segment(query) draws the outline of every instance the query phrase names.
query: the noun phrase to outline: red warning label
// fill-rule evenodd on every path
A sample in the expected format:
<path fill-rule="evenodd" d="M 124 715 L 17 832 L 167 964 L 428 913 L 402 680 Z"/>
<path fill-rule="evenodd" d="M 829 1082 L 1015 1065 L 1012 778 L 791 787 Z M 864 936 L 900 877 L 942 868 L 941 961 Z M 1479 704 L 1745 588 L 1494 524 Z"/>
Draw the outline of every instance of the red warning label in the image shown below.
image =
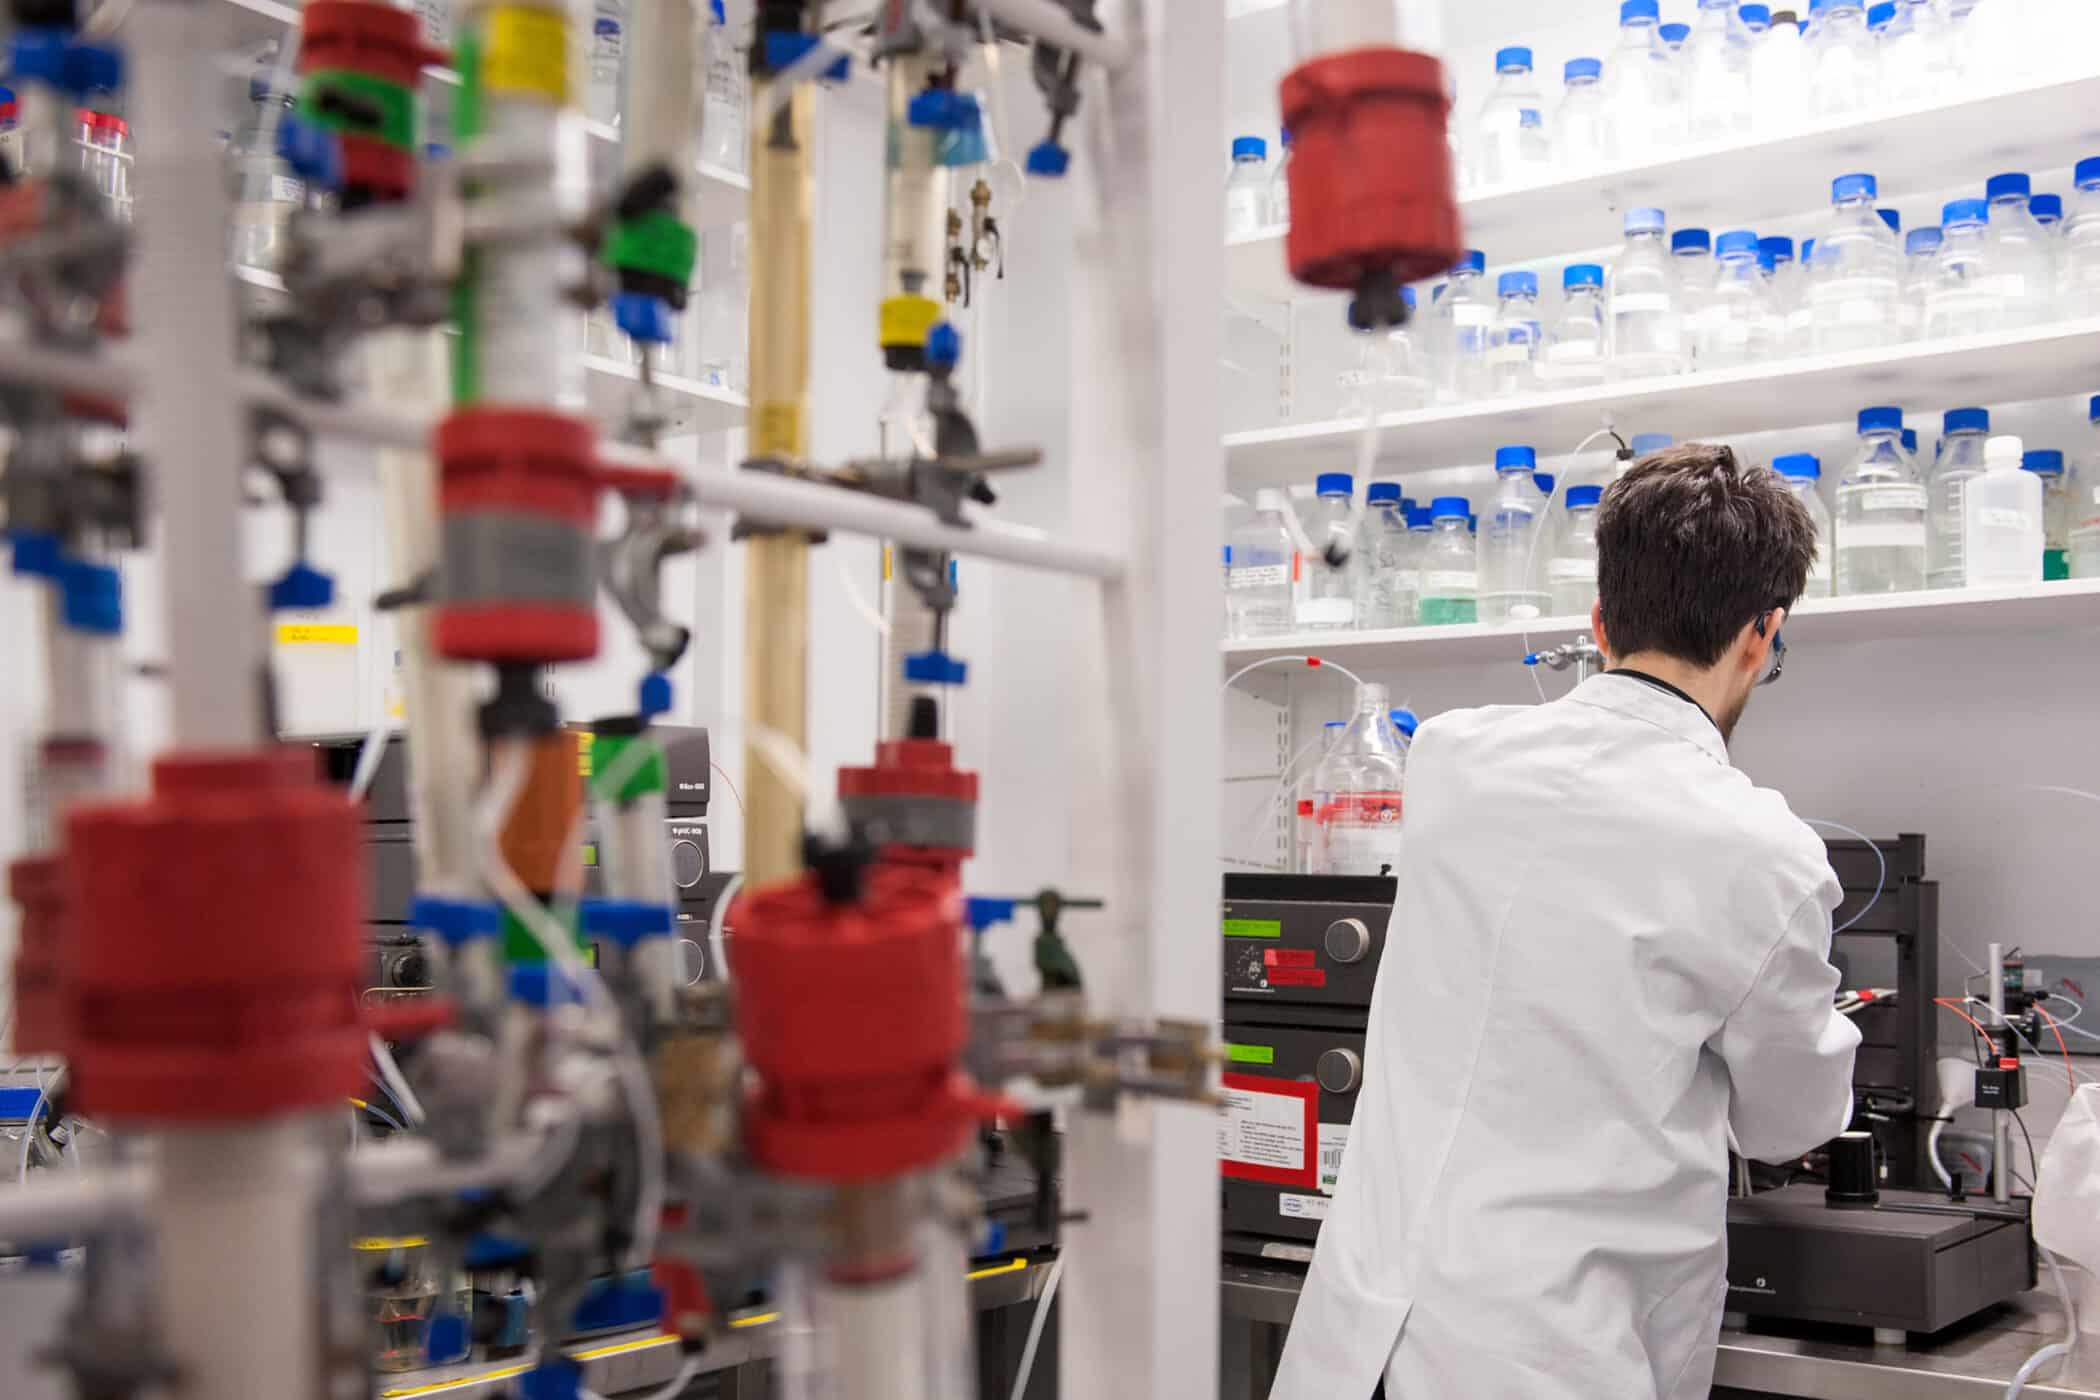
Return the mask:
<path fill-rule="evenodd" d="M 1325 987 L 1327 979 L 1326 970 L 1315 967 L 1273 967 L 1266 970 L 1267 981 L 1272 986 L 1290 986 Z"/>
<path fill-rule="evenodd" d="M 1316 965 L 1316 955 L 1313 949 L 1264 949 L 1264 963 L 1267 967 L 1274 968 L 1280 967 L 1291 968 L 1311 967 Z"/>

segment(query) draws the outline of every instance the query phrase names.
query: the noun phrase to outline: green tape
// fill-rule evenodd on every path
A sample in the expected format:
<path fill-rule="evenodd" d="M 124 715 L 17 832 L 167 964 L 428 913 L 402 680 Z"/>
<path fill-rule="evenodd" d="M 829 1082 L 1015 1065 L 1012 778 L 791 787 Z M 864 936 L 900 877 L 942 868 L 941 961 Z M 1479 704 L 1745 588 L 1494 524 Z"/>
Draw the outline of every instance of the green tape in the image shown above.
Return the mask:
<path fill-rule="evenodd" d="M 364 73 L 345 69 L 316 69 L 305 75 L 297 110 L 301 119 L 331 130 L 373 136 L 401 150 L 415 152 L 418 144 L 419 108 L 414 89 Z M 379 121 L 377 127 L 353 120 L 339 112 L 324 110 L 318 98 L 329 89 L 362 99 L 378 109 Z"/>
<path fill-rule="evenodd" d="M 479 255 L 470 247 L 463 256 L 462 274 L 452 291 L 453 322 L 459 333 L 451 338 L 450 356 L 453 403 L 457 407 L 474 403 L 480 396 L 477 311 L 478 304 L 474 289 L 479 270 Z M 461 83 L 452 105 L 451 117 L 454 148 L 461 149 L 481 132 L 481 41 L 478 29 L 470 25 L 459 37 L 452 53 Z"/>
<path fill-rule="evenodd" d="M 1225 918 L 1222 922 L 1223 936 L 1231 938 L 1246 938 L 1277 939 L 1281 938 L 1282 928 L 1280 920 L 1271 920 L 1236 918 Z"/>
<path fill-rule="evenodd" d="M 669 211 L 660 209 L 615 223 L 608 234 L 602 252 L 603 261 L 610 267 L 653 275 L 681 287 L 690 286 L 697 261 L 698 234 Z"/>
<path fill-rule="evenodd" d="M 507 910 L 503 913 L 501 930 L 506 961 L 520 963 L 541 963 L 547 961 L 545 950 L 531 930 Z M 575 943 L 580 952 L 588 954 L 590 946 L 578 932 L 575 908 L 572 903 L 565 914 L 559 906 L 548 908 L 548 916 L 557 920 Z"/>
<path fill-rule="evenodd" d="M 1274 1047 L 1245 1044 L 1236 1044 L 1227 1042 L 1224 1047 L 1228 1061 L 1232 1063 L 1268 1065 L 1273 1065 L 1275 1058 Z"/>
<path fill-rule="evenodd" d="M 594 798 L 624 803 L 631 802 L 648 793 L 665 791 L 667 784 L 665 760 L 661 747 L 649 736 L 617 735 L 598 733 L 593 735 L 590 748 L 590 791 Z M 638 760 L 629 760 L 633 769 L 616 794 L 605 788 L 603 782 L 628 746 L 637 743 L 645 745 L 649 756 Z"/>

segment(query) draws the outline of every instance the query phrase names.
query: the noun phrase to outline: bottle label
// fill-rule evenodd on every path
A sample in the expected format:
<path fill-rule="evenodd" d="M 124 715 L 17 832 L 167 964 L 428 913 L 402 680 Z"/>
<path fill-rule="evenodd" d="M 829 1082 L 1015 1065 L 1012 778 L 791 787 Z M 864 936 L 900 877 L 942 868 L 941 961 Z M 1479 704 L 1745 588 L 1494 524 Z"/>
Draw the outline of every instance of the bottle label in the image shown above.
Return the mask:
<path fill-rule="evenodd" d="M 1883 522 L 1866 523 L 1854 522 L 1843 526 L 1840 532 L 1840 550 L 1879 548 L 1924 550 L 1926 541 L 1925 523 Z"/>
<path fill-rule="evenodd" d="M 2023 512 L 2016 509 L 2000 507 L 1979 507 L 1976 512 L 1976 524 L 1986 528 L 2000 528 L 2010 530 L 2026 531 L 2031 528 L 2031 519 Z"/>
<path fill-rule="evenodd" d="M 1360 792 L 1331 794 L 1318 810 L 1319 820 L 1328 827 L 1366 827 L 1395 825 L 1402 820 L 1402 793 L 1398 791 L 1373 790 Z"/>
<path fill-rule="evenodd" d="M 1859 488 L 1853 498 L 1856 507 L 1863 511 L 1924 511 L 1927 507 L 1926 489 L 1918 485 L 1890 485 Z"/>
<path fill-rule="evenodd" d="M 1548 578 L 1557 581 L 1594 581 L 1597 576 L 1597 568 L 1595 560 L 1567 557 L 1558 557 L 1548 561 Z"/>
<path fill-rule="evenodd" d="M 1494 315 L 1487 306 L 1475 303 L 1462 302 L 1452 306 L 1452 319 L 1456 325 L 1466 327 L 1484 327 L 1490 325 Z"/>
<path fill-rule="evenodd" d="M 1347 597 L 1301 599 L 1296 606 L 1296 618 L 1301 625 L 1311 627 L 1350 626 L 1354 619 L 1354 601 Z"/>
<path fill-rule="evenodd" d="M 1535 348 L 1534 342 L 1527 340 L 1520 342 L 1507 343 L 1493 347 L 1488 351 L 1487 358 L 1489 363 L 1495 365 L 1528 363 L 1532 358 Z"/>
<path fill-rule="evenodd" d="M 269 180 L 268 189 L 268 197 L 271 202 L 296 204 L 304 199 L 304 183 L 296 178 L 283 175 L 272 175 Z"/>
<path fill-rule="evenodd" d="M 1476 571 L 1437 570 L 1425 570 L 1423 574 L 1422 591 L 1425 595 L 1450 595 L 1474 593 L 1477 589 L 1478 576 Z"/>
<path fill-rule="evenodd" d="M 1601 352 L 1597 342 L 1569 342 L 1552 344 L 1544 347 L 1544 358 L 1556 364 L 1573 364 L 1577 363 L 1596 364 L 1601 361 Z"/>
<path fill-rule="evenodd" d="M 1249 589 L 1285 586 L 1290 582 L 1290 568 L 1287 564 L 1277 563 L 1266 565 L 1240 566 L 1230 569 L 1228 575 L 1228 586 L 1233 589 Z"/>
<path fill-rule="evenodd" d="M 1665 312 L 1671 310 L 1670 298 L 1666 293 L 1656 292 L 1618 293 L 1611 298 L 1611 308 L 1614 314 Z"/>

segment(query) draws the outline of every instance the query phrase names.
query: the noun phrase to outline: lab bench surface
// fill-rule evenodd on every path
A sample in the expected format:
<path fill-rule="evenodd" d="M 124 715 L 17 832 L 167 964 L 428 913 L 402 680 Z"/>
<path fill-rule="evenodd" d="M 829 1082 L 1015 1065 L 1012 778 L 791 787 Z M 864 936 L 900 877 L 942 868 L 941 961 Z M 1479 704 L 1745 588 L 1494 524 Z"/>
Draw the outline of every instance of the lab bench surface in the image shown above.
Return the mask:
<path fill-rule="evenodd" d="M 2000 1400 L 2017 1369 L 2039 1346 L 2063 1337 L 2062 1312 L 2053 1292 L 2037 1289 L 1940 1332 L 1929 1342 L 1898 1347 L 1872 1345 L 1867 1329 L 1762 1326 L 1721 1331 L 1713 1400 L 1763 1400 L 1767 1397 L 1805 1397 L 1829 1400 Z M 1226 1264 L 1221 1271 L 1223 1400 L 1264 1397 L 1303 1281 L 1303 1271 Z M 2027 1400 L 2100 1400 L 2100 1340 L 2083 1338 L 2066 1372 L 2053 1361 L 2022 1391 Z"/>

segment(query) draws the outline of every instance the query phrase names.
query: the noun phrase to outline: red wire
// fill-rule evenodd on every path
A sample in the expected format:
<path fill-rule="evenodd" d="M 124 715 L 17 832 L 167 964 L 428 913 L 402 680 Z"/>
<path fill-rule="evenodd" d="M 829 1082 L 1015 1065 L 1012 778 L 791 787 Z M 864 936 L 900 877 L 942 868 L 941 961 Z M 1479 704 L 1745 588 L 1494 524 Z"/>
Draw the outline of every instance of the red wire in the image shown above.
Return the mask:
<path fill-rule="evenodd" d="M 716 774 L 720 776 L 736 803 L 741 818 L 744 813 L 744 805 L 734 782 L 726 770 L 717 763 L 711 761 L 710 766 Z"/>
<path fill-rule="evenodd" d="M 2037 1001 L 2035 1008 L 2048 1023 L 2057 1040 L 2063 1057 L 2070 1089 L 2075 1095 L 2077 1083 L 2068 1053 L 2067 1046 L 2055 1019 Z"/>
<path fill-rule="evenodd" d="M 1935 1004 L 1953 1012 L 1969 1023 L 1983 1039 L 1995 1059 L 1997 1048 L 1983 1025 L 1961 1008 L 1960 1004 L 1948 998 L 1934 998 Z"/>

